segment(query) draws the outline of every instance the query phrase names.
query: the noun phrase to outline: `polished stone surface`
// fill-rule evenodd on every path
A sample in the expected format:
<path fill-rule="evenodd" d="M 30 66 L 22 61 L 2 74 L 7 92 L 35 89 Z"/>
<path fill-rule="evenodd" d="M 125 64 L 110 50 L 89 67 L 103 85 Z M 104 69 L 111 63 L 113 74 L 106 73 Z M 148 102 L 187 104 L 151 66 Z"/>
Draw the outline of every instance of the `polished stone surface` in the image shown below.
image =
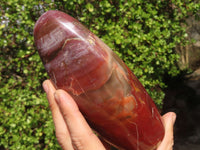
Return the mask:
<path fill-rule="evenodd" d="M 40 17 L 35 26 L 34 31 L 34 36 L 36 45 L 45 67 L 51 79 L 57 88 L 66 90 L 76 101 L 81 111 L 87 120 L 91 127 L 110 143 L 111 143 L 117 147 L 128 150 L 154 150 L 158 143 L 162 140 L 164 133 L 163 126 L 160 119 L 160 115 L 152 100 L 144 88 L 135 76 L 116 54 L 96 36 L 75 19 L 65 13 L 58 11 L 48 11 Z"/>

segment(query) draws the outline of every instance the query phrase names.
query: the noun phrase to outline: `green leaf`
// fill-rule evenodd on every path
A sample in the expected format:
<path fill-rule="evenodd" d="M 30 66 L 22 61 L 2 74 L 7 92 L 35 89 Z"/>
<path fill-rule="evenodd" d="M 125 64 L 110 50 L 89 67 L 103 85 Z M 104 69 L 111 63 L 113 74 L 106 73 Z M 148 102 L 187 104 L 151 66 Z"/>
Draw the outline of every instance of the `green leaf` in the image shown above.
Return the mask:
<path fill-rule="evenodd" d="M 88 12 L 93 12 L 94 10 L 94 8 L 92 4 L 90 3 L 89 2 L 86 6 L 86 8 L 90 11 Z"/>

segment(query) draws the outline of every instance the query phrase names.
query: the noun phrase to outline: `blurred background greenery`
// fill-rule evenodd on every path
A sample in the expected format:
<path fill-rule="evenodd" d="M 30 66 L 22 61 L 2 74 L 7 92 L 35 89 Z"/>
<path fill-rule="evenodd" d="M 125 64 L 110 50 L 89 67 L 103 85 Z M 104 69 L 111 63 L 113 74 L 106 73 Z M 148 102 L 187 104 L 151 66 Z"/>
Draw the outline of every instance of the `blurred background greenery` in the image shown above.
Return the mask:
<path fill-rule="evenodd" d="M 98 36 L 121 57 L 143 84 L 159 108 L 162 108 L 164 93 L 162 89 L 166 87 L 164 80 L 164 76 L 177 76 L 182 71 L 177 64 L 179 57 L 175 50 L 176 44 L 184 46 L 188 44 L 185 21 L 189 16 L 195 16 L 200 7 L 199 3 L 195 3 L 194 0 L 171 0 L 167 1 L 163 0 L 101 0 L 97 1 L 93 0 L 20 0 L 1 0 L 0 13 L 0 103 L 0 149 L 21 149 L 31 150 L 38 149 L 60 149 L 55 137 L 53 123 L 46 98 L 41 86 L 42 82 L 48 77 L 45 71 L 34 44 L 33 39 L 33 31 L 34 25 L 40 15 L 49 10 L 61 10 L 76 18 Z"/>

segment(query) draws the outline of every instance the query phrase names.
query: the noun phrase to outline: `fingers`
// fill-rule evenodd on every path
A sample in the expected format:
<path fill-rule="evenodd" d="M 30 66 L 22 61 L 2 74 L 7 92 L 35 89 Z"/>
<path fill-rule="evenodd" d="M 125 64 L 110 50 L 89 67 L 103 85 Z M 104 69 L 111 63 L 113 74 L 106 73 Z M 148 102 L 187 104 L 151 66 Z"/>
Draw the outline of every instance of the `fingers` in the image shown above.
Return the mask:
<path fill-rule="evenodd" d="M 73 150 L 72 144 L 71 143 L 71 139 L 65 122 L 59 109 L 59 107 L 56 102 L 54 96 L 54 94 L 56 90 L 50 80 L 45 80 L 43 84 L 43 87 L 47 95 L 47 97 L 52 114 L 55 127 L 56 133 L 56 135 L 57 139 L 63 150 Z"/>
<path fill-rule="evenodd" d="M 172 150 L 173 148 L 174 141 L 173 136 L 173 128 L 176 118 L 176 114 L 172 112 L 170 112 L 166 114 L 162 117 L 162 121 L 165 129 L 165 135 L 163 140 L 159 146 L 157 150 Z"/>
<path fill-rule="evenodd" d="M 71 138 L 74 149 L 79 150 L 83 150 L 81 149 L 88 150 L 100 150 L 105 149 L 103 146 L 103 145 L 97 137 L 93 132 L 80 112 L 75 102 L 69 94 L 62 90 L 57 90 L 55 93 L 55 97 L 58 105 L 63 116 L 66 124 L 67 124 L 68 128 Z"/>

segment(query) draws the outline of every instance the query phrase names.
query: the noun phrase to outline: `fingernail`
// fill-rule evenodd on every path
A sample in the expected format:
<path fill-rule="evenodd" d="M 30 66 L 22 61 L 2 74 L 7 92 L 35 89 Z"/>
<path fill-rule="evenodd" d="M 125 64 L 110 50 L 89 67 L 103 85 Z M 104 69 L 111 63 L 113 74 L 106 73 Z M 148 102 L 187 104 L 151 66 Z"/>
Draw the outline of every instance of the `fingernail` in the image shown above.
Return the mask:
<path fill-rule="evenodd" d="M 173 125 L 175 123 L 176 119 L 176 115 L 177 114 L 173 113 L 172 117 Z"/>
<path fill-rule="evenodd" d="M 49 89 L 47 83 L 43 83 L 43 88 L 46 93 L 48 93 Z"/>
<path fill-rule="evenodd" d="M 54 94 L 54 95 L 56 102 L 59 103 L 60 101 L 60 99 L 56 91 Z"/>

